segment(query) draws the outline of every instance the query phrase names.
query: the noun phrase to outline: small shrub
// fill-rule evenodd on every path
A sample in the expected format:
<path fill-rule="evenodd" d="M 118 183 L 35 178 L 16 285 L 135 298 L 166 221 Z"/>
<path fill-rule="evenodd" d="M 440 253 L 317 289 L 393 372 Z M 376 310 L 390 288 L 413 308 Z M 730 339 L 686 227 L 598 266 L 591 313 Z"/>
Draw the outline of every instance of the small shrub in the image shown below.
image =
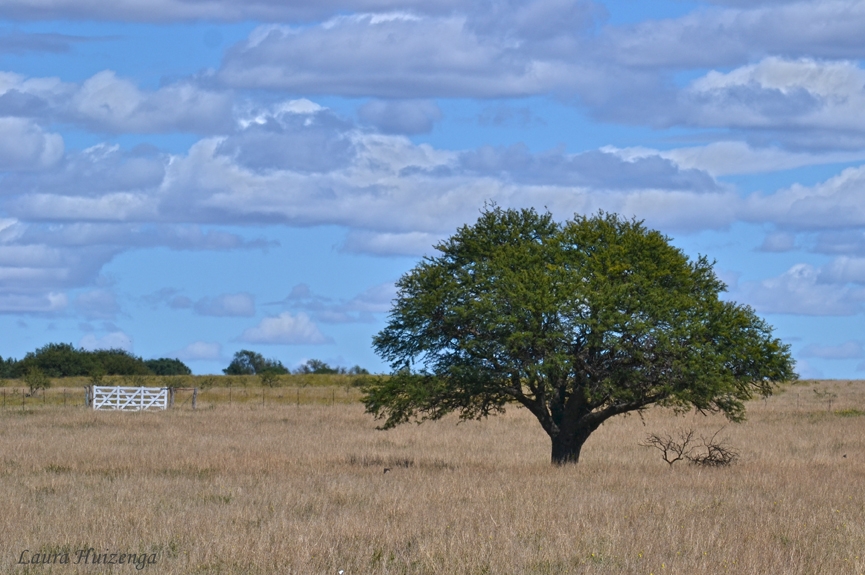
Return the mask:
<path fill-rule="evenodd" d="M 688 458 L 694 447 L 692 443 L 695 431 L 691 430 L 681 430 L 675 438 L 670 435 L 649 434 L 645 442 L 641 443 L 642 446 L 654 448 L 660 451 L 663 459 L 667 463 L 671 466 L 676 462 Z"/>
<path fill-rule="evenodd" d="M 146 384 L 146 379 L 143 375 L 139 374 L 128 374 L 122 376 L 123 384 L 130 387 L 144 387 Z"/>
<path fill-rule="evenodd" d="M 49 388 L 51 384 L 51 379 L 37 367 L 29 367 L 23 378 L 29 389 L 29 395 L 34 396 L 37 391 Z"/>
<path fill-rule="evenodd" d="M 184 387 L 187 387 L 187 379 L 185 376 L 177 375 L 170 375 L 161 377 L 162 387 L 172 389 L 176 389 Z"/>
<path fill-rule="evenodd" d="M 310 359 L 295 370 L 295 374 L 343 374 L 347 372 L 344 368 L 332 367 L 323 361 L 315 359 Z"/>
<path fill-rule="evenodd" d="M 279 385 L 280 381 L 279 374 L 275 371 L 267 370 L 258 374 L 261 385 L 264 386 L 273 388 Z"/>
<path fill-rule="evenodd" d="M 215 376 L 209 375 L 211 376 L 205 376 L 200 378 L 196 378 L 195 382 L 199 388 L 203 391 L 207 390 L 214 386 L 218 381 Z M 230 380 L 226 385 L 231 385 Z M 229 376 L 224 376 L 227 378 Z"/>
<path fill-rule="evenodd" d="M 814 389 L 813 391 L 818 400 L 827 401 L 827 411 L 831 411 L 833 402 L 837 399 L 837 394 L 831 391 L 827 390 L 820 390 Z"/>
<path fill-rule="evenodd" d="M 106 375 L 104 367 L 100 364 L 96 364 L 90 369 L 89 376 L 89 380 L 91 385 L 98 386 L 102 385 L 105 375 Z"/>

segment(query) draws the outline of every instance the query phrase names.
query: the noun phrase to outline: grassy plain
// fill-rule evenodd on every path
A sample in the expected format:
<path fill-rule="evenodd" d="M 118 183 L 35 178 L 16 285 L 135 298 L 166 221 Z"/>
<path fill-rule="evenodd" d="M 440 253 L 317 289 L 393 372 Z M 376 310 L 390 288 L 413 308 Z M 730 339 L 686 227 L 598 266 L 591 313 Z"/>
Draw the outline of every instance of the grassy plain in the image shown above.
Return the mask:
<path fill-rule="evenodd" d="M 9 402 L 0 414 L 0 573 L 318 574 L 758 574 L 863 574 L 865 565 L 865 382 L 802 382 L 769 399 L 750 403 L 747 423 L 726 426 L 718 436 L 741 453 L 738 461 L 726 468 L 702 468 L 680 463 L 668 467 L 655 451 L 638 445 L 650 433 L 690 428 L 709 436 L 726 424 L 722 419 L 692 414 L 676 417 L 662 408 L 608 422 L 588 441 L 579 464 L 558 469 L 549 464 L 549 441 L 531 416 L 519 408 L 483 422 L 459 423 L 452 419 L 381 432 L 357 402 L 358 390 L 349 386 L 299 385 L 263 390 L 252 382 L 229 389 L 217 386 L 201 392 L 196 412 L 178 396 L 178 408 L 167 412 L 125 413 L 86 411 L 80 386 L 68 385 L 65 408 L 59 381 L 47 396 Z M 92 547 L 98 552 L 156 553 L 156 563 L 138 571 L 134 565 L 18 565 L 21 552 L 59 554 Z M 4 389 L 12 398 L 15 382 Z"/>

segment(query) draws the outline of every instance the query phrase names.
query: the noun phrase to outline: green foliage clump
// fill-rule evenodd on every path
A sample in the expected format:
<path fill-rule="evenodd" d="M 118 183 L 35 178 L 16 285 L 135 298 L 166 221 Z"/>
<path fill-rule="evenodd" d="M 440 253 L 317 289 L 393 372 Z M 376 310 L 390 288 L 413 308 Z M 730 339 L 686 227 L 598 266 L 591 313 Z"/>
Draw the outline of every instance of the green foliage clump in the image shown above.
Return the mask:
<path fill-rule="evenodd" d="M 234 354 L 232 362 L 222 371 L 226 375 L 255 375 L 267 372 L 279 375 L 288 374 L 289 370 L 278 360 L 274 359 L 266 359 L 259 353 L 248 350 L 240 350 Z"/>
<path fill-rule="evenodd" d="M 264 370 L 258 374 L 259 380 L 262 386 L 270 387 L 272 388 L 278 386 L 280 382 L 279 376 L 276 372 L 268 370 Z"/>
<path fill-rule="evenodd" d="M 20 377 L 19 362 L 13 358 L 4 359 L 0 355 L 0 379 L 10 379 Z"/>
<path fill-rule="evenodd" d="M 122 349 L 91 350 L 77 349 L 69 343 L 50 343 L 29 353 L 11 369 L 16 377 L 21 377 L 33 368 L 37 368 L 47 376 L 56 378 L 63 377 L 89 376 L 94 374 L 109 375 L 146 375 L 151 373 L 142 359 Z"/>
<path fill-rule="evenodd" d="M 32 352 L 28 352 L 21 361 L 21 371 L 25 374 L 36 368 L 49 377 L 63 377 L 87 375 L 93 367 L 94 359 L 90 352 L 74 348 L 71 344 L 59 343 L 50 343 Z"/>
<path fill-rule="evenodd" d="M 133 355 L 125 350 L 119 349 L 110 349 L 106 350 L 97 350 L 85 353 L 91 353 L 95 364 L 101 365 L 106 375 L 139 376 L 150 375 L 150 371 L 142 358 Z"/>
<path fill-rule="evenodd" d="M 37 391 L 47 389 L 51 386 L 51 381 L 49 377 L 37 367 L 29 367 L 23 377 L 25 383 L 29 389 L 29 393 L 31 396 L 35 395 Z"/>
<path fill-rule="evenodd" d="M 50 343 L 27 354 L 20 362 L 10 358 L 4 360 L 0 356 L 0 378 L 23 378 L 31 369 L 37 369 L 47 377 L 54 378 L 87 376 L 97 385 L 106 375 L 125 376 L 166 375 L 189 375 L 192 371 L 179 360 L 164 358 L 146 361 L 122 349 L 85 350 L 66 343 Z"/>
<path fill-rule="evenodd" d="M 167 376 L 178 375 L 192 375 L 191 369 L 178 359 L 164 358 L 145 360 L 145 365 L 153 375 Z"/>
<path fill-rule="evenodd" d="M 310 359 L 295 370 L 295 374 L 338 374 L 361 375 L 368 375 L 369 371 L 357 365 L 351 368 L 347 369 L 343 367 L 332 367 L 323 361 L 315 359 Z"/>

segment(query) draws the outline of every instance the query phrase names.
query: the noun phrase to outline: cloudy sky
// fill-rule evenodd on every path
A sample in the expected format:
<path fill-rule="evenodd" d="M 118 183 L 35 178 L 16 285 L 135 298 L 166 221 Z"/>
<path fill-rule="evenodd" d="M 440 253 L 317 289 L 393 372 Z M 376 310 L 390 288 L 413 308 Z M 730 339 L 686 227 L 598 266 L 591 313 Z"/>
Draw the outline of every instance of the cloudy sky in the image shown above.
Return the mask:
<path fill-rule="evenodd" d="M 51 341 L 88 348 L 121 347 L 145 358 L 178 356 L 198 373 L 219 373 L 238 349 L 253 349 L 293 367 L 310 358 L 379 371 L 386 368 L 370 350 L 370 337 L 384 326 L 395 280 L 459 225 L 474 221 L 485 202 L 550 210 L 560 219 L 603 209 L 646 220 L 690 255 L 709 255 L 734 300 L 752 305 L 791 345 L 802 377 L 862 378 L 865 371 L 865 40 L 865 0 L 526 0 L 2 0 L 0 15 L 0 355 L 18 357 Z"/>

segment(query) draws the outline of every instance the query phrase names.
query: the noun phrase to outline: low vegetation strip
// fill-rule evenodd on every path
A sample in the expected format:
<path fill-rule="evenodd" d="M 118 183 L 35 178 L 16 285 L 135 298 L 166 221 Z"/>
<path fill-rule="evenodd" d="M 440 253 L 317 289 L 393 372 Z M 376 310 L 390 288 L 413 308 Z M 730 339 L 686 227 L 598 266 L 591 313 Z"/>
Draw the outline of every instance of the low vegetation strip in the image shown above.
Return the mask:
<path fill-rule="evenodd" d="M 1 573 L 24 573 L 20 554 L 76 557 L 77 552 L 144 554 L 154 562 L 146 571 L 168 575 L 219 573 L 225 575 L 288 573 L 403 574 L 657 574 L 780 573 L 798 575 L 818 573 L 857 574 L 865 572 L 865 501 L 860 497 L 865 468 L 865 428 L 860 417 L 844 414 L 865 407 L 865 382 L 799 383 L 772 397 L 748 404 L 749 421 L 724 428 L 724 440 L 740 452 L 735 464 L 718 468 L 665 464 L 656 451 L 640 446 L 646 436 L 693 427 L 697 436 L 711 437 L 727 421 L 693 414 L 678 418 L 661 408 L 607 422 L 587 441 L 580 466 L 549 466 L 548 440 L 529 414 L 519 408 L 485 421 L 457 423 L 455 418 L 380 432 L 359 402 L 326 402 L 328 394 L 355 393 L 354 387 L 308 386 L 325 401 L 288 405 L 215 401 L 196 411 L 180 406 L 166 412 L 116 413 L 50 405 L 0 411 L 0 533 L 3 539 Z M 67 574 L 99 573 L 99 567 L 69 563 L 49 571 Z M 226 394 L 228 388 L 213 386 L 206 393 Z M 117 566 L 110 572 L 133 572 L 135 567 Z M 830 410 L 827 399 L 813 390 L 834 394 Z M 252 396 L 264 389 L 246 387 Z M 285 386 L 265 392 L 289 392 Z"/>
<path fill-rule="evenodd" d="M 262 385 L 259 379 L 253 376 L 193 376 L 176 379 L 166 382 L 165 378 L 149 377 L 136 380 L 135 384 L 150 388 L 173 387 L 176 391 L 173 409 L 192 409 L 192 388 L 198 388 L 196 401 L 198 409 L 211 409 L 216 407 L 232 405 L 274 405 L 293 406 L 315 404 L 320 405 L 359 404 L 362 398 L 357 377 L 333 375 L 291 375 L 280 377 L 277 385 L 271 386 Z M 54 380 L 52 386 L 33 393 L 22 380 L 10 380 L 0 381 L 0 409 L 15 410 L 60 407 L 85 407 L 85 390 L 90 384 L 88 378 L 64 378 Z M 105 385 L 130 386 L 129 379 L 119 378 L 104 378 Z"/>

